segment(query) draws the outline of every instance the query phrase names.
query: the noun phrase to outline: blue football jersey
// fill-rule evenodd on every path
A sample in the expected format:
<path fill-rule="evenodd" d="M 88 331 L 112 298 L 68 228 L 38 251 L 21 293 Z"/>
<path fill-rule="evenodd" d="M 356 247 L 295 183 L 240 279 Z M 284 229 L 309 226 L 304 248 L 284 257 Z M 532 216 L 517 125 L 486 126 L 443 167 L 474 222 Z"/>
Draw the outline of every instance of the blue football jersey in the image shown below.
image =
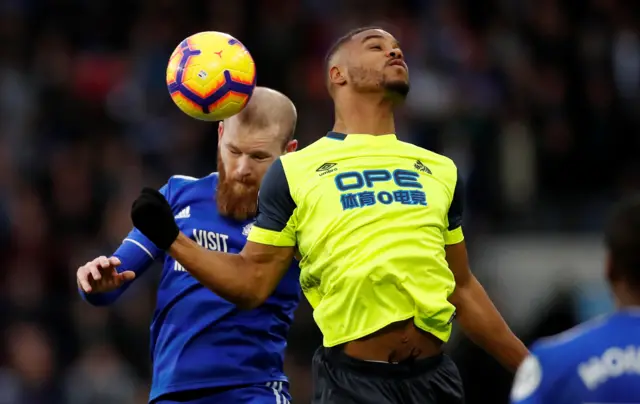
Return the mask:
<path fill-rule="evenodd" d="M 627 310 L 595 319 L 556 336 L 541 340 L 532 347 L 531 354 L 522 364 L 517 372 L 511 394 L 511 404 L 623 404 L 640 403 L 640 310 Z"/>
<path fill-rule="evenodd" d="M 301 294 L 299 282 L 299 269 L 295 260 L 274 292 L 262 306 L 250 311 L 241 310 L 204 287 L 170 256 L 159 249 L 134 227 L 114 255 L 123 262 L 118 271 L 131 270 L 136 272 L 136 280 L 157 259 L 164 263 L 157 293 L 157 301 L 150 329 L 153 372 L 150 401 L 168 393 L 206 388 L 225 387 L 287 380 L 283 371 L 286 340 Z M 251 220 L 240 222 L 221 216 L 217 210 L 215 195 L 219 176 L 215 173 L 200 179 L 174 175 L 160 191 L 168 199 L 180 230 L 203 247 L 215 251 L 238 253 L 242 250 L 252 224 Z M 101 294 L 83 294 L 84 299 L 96 306 L 112 303 L 130 284 L 112 292 Z"/>

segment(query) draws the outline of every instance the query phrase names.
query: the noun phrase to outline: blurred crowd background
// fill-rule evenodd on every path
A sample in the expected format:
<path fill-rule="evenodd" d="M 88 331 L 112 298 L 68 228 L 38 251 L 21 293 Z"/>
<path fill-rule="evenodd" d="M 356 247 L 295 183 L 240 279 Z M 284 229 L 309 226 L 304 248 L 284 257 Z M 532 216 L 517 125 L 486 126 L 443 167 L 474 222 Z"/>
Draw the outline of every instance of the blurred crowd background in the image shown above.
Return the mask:
<path fill-rule="evenodd" d="M 639 2 L 615 0 L 233 0 L 0 0 L 0 241 L 3 269 L 0 273 L 0 404 L 112 404 L 145 403 L 149 384 L 148 324 L 153 307 L 156 281 L 152 272 L 136 283 L 112 309 L 92 308 L 77 297 L 74 270 L 91 258 L 112 252 L 130 229 L 129 206 L 142 185 L 160 186 L 172 174 L 203 176 L 215 170 L 216 125 L 187 119 L 170 101 L 163 77 L 170 52 L 185 36 L 203 30 L 226 31 L 237 37 L 250 49 L 258 65 L 258 83 L 282 91 L 295 101 L 300 115 L 297 136 L 304 147 L 332 128 L 332 111 L 323 83 L 322 58 L 332 41 L 353 27 L 381 23 L 400 38 L 410 67 L 412 86 L 409 101 L 397 120 L 399 137 L 453 157 L 466 177 L 468 193 L 465 226 L 474 269 L 516 332 L 526 341 L 561 330 L 612 308 L 601 278 L 602 256 L 599 232 L 611 202 L 640 184 L 639 130 L 640 47 Z M 449 348 L 463 374 L 470 403 L 505 403 L 511 378 L 492 360 L 456 333 Z M 302 304 L 291 333 L 287 362 L 295 403 L 309 402 L 310 356 L 321 340 L 306 303 Z"/>

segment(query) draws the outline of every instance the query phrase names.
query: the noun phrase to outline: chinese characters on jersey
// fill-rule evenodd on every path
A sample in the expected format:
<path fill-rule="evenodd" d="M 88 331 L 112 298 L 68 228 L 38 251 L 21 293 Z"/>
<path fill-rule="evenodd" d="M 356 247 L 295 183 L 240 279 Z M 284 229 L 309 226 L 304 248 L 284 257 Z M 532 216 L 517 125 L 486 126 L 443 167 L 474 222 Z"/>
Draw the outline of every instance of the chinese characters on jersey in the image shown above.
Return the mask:
<path fill-rule="evenodd" d="M 427 206 L 426 194 L 422 190 L 422 185 L 416 180 L 420 177 L 418 172 L 400 169 L 393 172 L 386 170 L 365 170 L 361 172 L 355 171 L 344 172 L 335 177 L 335 184 L 340 192 L 340 202 L 343 210 L 368 207 L 378 204 L 389 205 L 395 203 L 406 205 L 418 205 Z M 400 189 L 389 191 L 385 191 L 363 190 L 363 188 L 373 188 L 375 183 L 388 182 L 393 181 Z"/>
<path fill-rule="evenodd" d="M 340 195 L 340 200 L 343 210 L 358 208 L 362 208 L 380 203 L 386 205 L 394 203 L 400 203 L 406 205 L 418 205 L 427 206 L 426 195 L 423 191 L 396 190 L 392 192 L 384 191 L 375 192 L 373 191 L 366 191 L 355 193 L 344 193 Z"/>

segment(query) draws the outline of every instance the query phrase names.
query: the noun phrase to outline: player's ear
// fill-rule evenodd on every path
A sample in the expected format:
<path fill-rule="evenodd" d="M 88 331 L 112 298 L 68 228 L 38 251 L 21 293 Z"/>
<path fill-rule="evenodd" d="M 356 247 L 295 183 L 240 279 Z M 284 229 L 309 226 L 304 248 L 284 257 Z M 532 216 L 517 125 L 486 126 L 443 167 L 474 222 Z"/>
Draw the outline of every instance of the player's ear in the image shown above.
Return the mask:
<path fill-rule="evenodd" d="M 346 76 L 338 66 L 332 66 L 329 71 L 329 78 L 330 84 L 341 86 L 345 84 L 346 84 Z"/>
<path fill-rule="evenodd" d="M 298 146 L 298 141 L 294 139 L 288 142 L 285 148 L 285 154 L 288 153 L 296 151 Z"/>
<path fill-rule="evenodd" d="M 220 142 L 223 134 L 224 132 L 224 122 L 222 121 L 221 120 L 218 124 L 218 142 Z"/>

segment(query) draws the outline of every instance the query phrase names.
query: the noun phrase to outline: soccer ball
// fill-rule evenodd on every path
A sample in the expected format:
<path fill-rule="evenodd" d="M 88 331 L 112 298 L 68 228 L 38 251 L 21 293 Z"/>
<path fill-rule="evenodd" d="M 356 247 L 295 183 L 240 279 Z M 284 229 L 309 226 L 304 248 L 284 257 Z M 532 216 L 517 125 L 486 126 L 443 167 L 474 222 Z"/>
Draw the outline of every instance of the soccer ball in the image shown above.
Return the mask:
<path fill-rule="evenodd" d="M 252 95 L 256 82 L 256 68 L 252 57 L 246 48 L 236 39 L 227 33 L 209 31 L 195 34 L 182 41 L 171 55 L 166 72 L 166 80 L 169 92 L 176 105 L 189 116 L 203 121 L 220 121 L 239 113 L 246 105 Z"/>

